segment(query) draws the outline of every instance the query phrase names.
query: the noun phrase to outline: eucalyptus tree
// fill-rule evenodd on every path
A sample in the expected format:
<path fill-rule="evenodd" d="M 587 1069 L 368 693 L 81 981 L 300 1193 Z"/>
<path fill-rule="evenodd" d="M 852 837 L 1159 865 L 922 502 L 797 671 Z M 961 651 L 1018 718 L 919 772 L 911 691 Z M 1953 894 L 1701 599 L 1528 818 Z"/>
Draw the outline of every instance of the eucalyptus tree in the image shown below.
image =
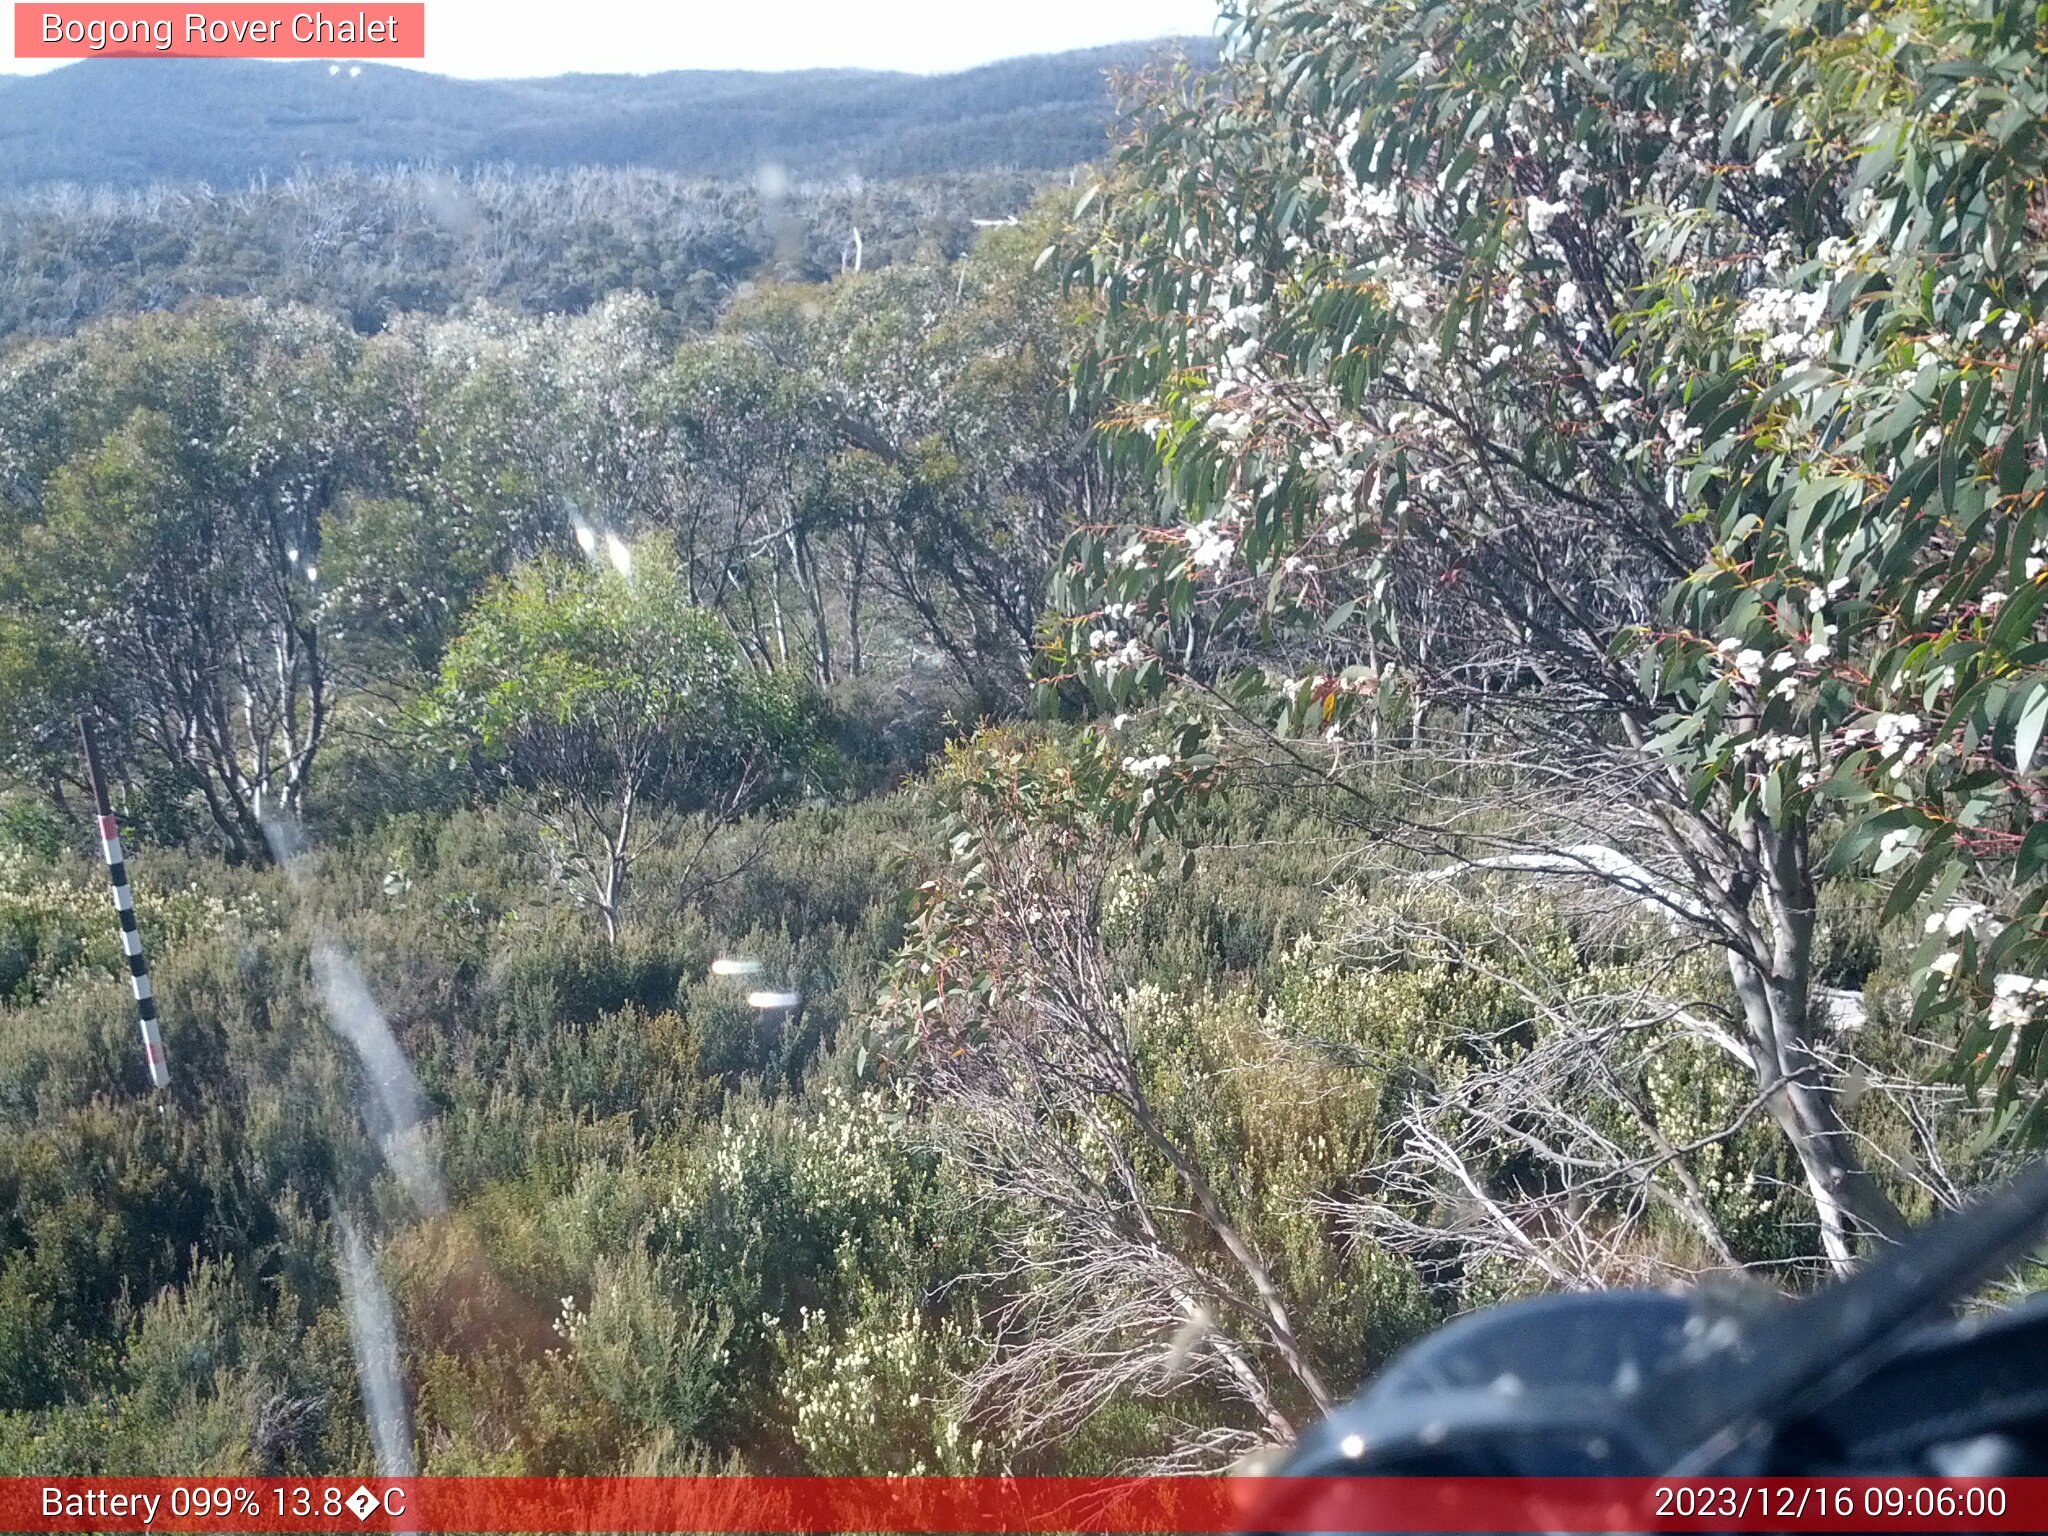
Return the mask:
<path fill-rule="evenodd" d="M 301 310 L 215 303 L 177 314 L 135 317 L 9 361 L 0 389 L 23 408 L 8 411 L 0 580 L 19 656 L 66 686 L 42 702 L 53 710 L 93 712 L 120 739 L 138 771 L 159 770 L 200 801 L 231 857 L 264 859 L 263 820 L 274 811 L 297 812 L 322 743 L 332 703 L 329 646 L 319 566 L 322 518 L 346 489 L 358 446 L 344 385 L 357 342 L 341 325 Z M 39 722 L 9 720 L 15 736 Z"/>
<path fill-rule="evenodd" d="M 800 762 L 803 718 L 800 695 L 775 677 L 750 671 L 728 628 L 715 616 L 690 604 L 675 567 L 652 542 L 632 551 L 620 544 L 616 564 L 543 557 L 491 586 L 473 607 L 442 660 L 439 680 L 420 710 L 426 750 L 465 752 L 484 773 L 514 787 L 613 943 L 617 943 L 627 874 L 655 834 L 654 812 L 666 809 L 705 816 L 715 827 L 751 807 Z"/>
<path fill-rule="evenodd" d="M 673 456 L 673 430 L 653 392 L 675 344 L 672 322 L 646 297 L 618 293 L 579 315 L 540 318 L 482 304 L 456 319 L 404 316 L 366 343 L 350 383 L 353 409 L 363 422 L 368 456 L 354 493 L 327 520 L 329 583 L 353 641 L 351 682 L 387 695 L 432 672 L 466 609 L 489 580 L 524 560 L 611 534 L 628 539 L 654 517 Z"/>
<path fill-rule="evenodd" d="M 694 593 L 726 614 L 751 652 L 780 666 L 800 659 L 823 686 L 866 671 L 880 657 L 897 673 L 932 659 L 987 698 L 1014 693 L 1028 663 L 1052 555 L 1070 517 L 1093 515 L 1108 478 L 1089 449 L 1087 416 L 1062 389 L 1075 302 L 1061 297 L 1055 276 L 1031 264 L 1053 226 L 1041 213 L 1031 229 L 994 231 L 963 261 L 847 274 L 827 286 L 765 288 L 734 304 L 713 336 L 687 342 L 649 394 L 648 419 L 661 423 L 660 489 L 650 517 L 672 532 Z"/>
<path fill-rule="evenodd" d="M 823 387 L 808 363 L 806 296 L 778 290 L 758 295 L 720 335 L 685 344 L 651 392 L 654 413 L 666 423 L 676 451 L 663 461 L 666 475 L 656 519 L 671 531 L 692 592 L 727 615 L 752 655 L 766 665 L 804 664 L 820 682 L 830 683 L 834 668 L 834 640 L 811 498 L 830 448 L 829 408 Z"/>
<path fill-rule="evenodd" d="M 1647 221 L 1662 258 L 1630 324 L 1657 369 L 1645 373 L 1645 406 L 1668 411 L 1677 494 L 1711 520 L 1712 550 L 1672 599 L 1670 624 L 1644 649 L 1644 685 L 1674 700 L 1663 741 L 1697 787 L 1773 830 L 1803 825 L 1838 803 L 1852 820 L 1831 854 L 1834 868 L 1869 866 L 1892 881 L 1886 913 L 1925 935 L 1913 962 L 1917 1022 L 1954 1041 L 1954 1075 L 1973 1089 L 1995 1079 L 2003 1127 L 2037 1139 L 2048 1125 L 2040 1083 L 2048 1070 L 2048 793 L 2038 763 L 2048 712 L 2047 266 L 2048 30 L 2036 5 L 1968 3 L 1796 7 L 1756 34 L 1734 60 L 1751 83 L 1724 127 L 1725 157 L 1747 162 L 1784 211 L 1757 227 L 1711 201 Z"/>
<path fill-rule="evenodd" d="M 323 526 L 325 581 L 348 634 L 353 683 L 386 690 L 409 674 L 431 674 L 463 614 L 492 577 L 570 538 L 554 487 L 544 440 L 535 428 L 560 414 L 537 355 L 542 349 L 536 323 L 508 312 L 480 311 L 454 321 L 407 315 L 366 341 L 350 381 L 352 408 L 363 424 L 367 458 L 355 493 L 331 510 Z"/>
<path fill-rule="evenodd" d="M 901 400 L 889 430 L 902 449 L 890 462 L 904 481 L 895 514 L 876 521 L 876 572 L 885 590 L 916 617 L 926 638 L 995 698 L 1010 694 L 1029 665 L 1053 559 L 1069 526 L 1099 520 L 1113 501 L 1116 478 L 1091 447 L 1094 397 L 1062 388 L 1079 334 L 1080 306 L 1035 259 L 1058 225 L 1053 207 L 1042 199 L 1016 227 L 991 228 L 951 271 L 896 270 L 834 314 L 837 369 L 843 375 L 879 372 L 896 377 Z M 923 318 L 885 363 L 875 360 L 875 324 L 864 312 L 886 306 L 893 314 Z"/>
<path fill-rule="evenodd" d="M 1047 683 L 1075 676 L 1118 711 L 1159 802 L 1206 781 L 1217 726 L 1320 769 L 1400 707 L 1458 721 L 1518 801 L 1386 832 L 1473 861 L 1608 881 L 1725 953 L 1742 1026 L 1730 1040 L 1798 1154 L 1831 1260 L 1849 1264 L 1858 1234 L 1898 1231 L 1897 1207 L 1867 1171 L 1838 1104 L 1815 982 L 1816 913 L 1830 794 L 1880 807 L 1848 844 L 1880 840 L 1895 864 L 1925 844 L 1967 871 L 2023 847 L 2027 767 L 2048 699 L 2033 683 L 2039 440 L 2034 381 L 2038 35 L 2032 7 L 1919 3 L 1791 6 L 1280 0 L 1240 16 L 1219 77 L 1163 88 L 1092 210 L 1073 272 L 1104 304 L 1103 335 L 1083 382 L 1112 394 L 1115 452 L 1155 475 L 1161 515 L 1080 530 L 1054 588 L 1065 621 Z M 2036 898 L 1997 939 L 1992 980 L 2032 1022 L 2028 976 L 1999 968 L 2040 941 Z M 1940 916 L 1952 976 L 1985 975 L 1978 905 Z"/>

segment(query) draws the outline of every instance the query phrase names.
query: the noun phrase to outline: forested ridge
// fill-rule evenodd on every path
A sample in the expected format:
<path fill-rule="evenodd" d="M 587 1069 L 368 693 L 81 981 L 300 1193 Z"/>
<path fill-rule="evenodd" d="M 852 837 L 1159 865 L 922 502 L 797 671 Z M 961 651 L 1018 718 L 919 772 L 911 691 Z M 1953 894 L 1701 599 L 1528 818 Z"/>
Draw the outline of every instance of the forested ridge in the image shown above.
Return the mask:
<path fill-rule="evenodd" d="M 936 77 L 856 71 L 701 71 L 475 82 L 374 65 L 334 74 L 325 63 L 97 60 L 5 85 L 0 102 L 0 336 L 62 334 L 98 314 L 171 307 L 192 296 L 253 296 L 310 303 L 372 331 L 398 313 L 434 313 L 484 298 L 536 313 L 578 312 L 622 288 L 648 293 L 695 325 L 707 322 L 741 283 L 819 280 L 850 267 L 959 256 L 981 226 L 1012 219 L 1040 186 L 1071 183 L 1101 153 L 1116 107 L 1112 76 L 1172 60 L 1213 61 L 1211 41 L 1188 39 L 1027 58 Z"/>
<path fill-rule="evenodd" d="M 2039 747 L 2047 724 L 2048 13 L 1988 0 L 1788 5 L 1280 0 L 1237 22 L 1214 73 L 1153 68 L 1100 167 L 1079 177 L 750 188 L 643 172 L 342 172 L 228 196 L 61 198 L 16 208 L 12 236 L 49 254 L 11 288 L 0 408 L 0 1471 L 1081 1472 L 1232 1467 L 1289 1443 L 1406 1344 L 1456 1313 L 1535 1291 L 1702 1282 L 1799 1292 L 1841 1274 L 2027 1157 L 2042 1139 L 2048 886 Z M 151 1094 L 83 777 L 81 719 L 109 763 L 173 1079 Z M 363 1324 L 366 1291 L 389 1294 L 392 1342 Z"/>
<path fill-rule="evenodd" d="M 63 183 L 131 188 L 166 182 L 228 186 L 310 172 L 426 164 L 459 170 L 493 164 L 532 170 L 638 166 L 681 174 L 751 177 L 765 161 L 809 177 L 936 175 L 995 168 L 1058 169 L 1098 159 L 1113 107 L 1104 72 L 1138 68 L 1165 47 L 1213 60 L 1212 43 L 1188 38 L 1176 44 L 1134 44 L 1015 59 L 936 77 L 863 70 L 753 71 L 682 70 L 643 75 L 571 75 L 529 80 L 465 80 L 384 65 L 203 59 L 89 60 L 0 86 L 0 187 L 19 189 Z"/>

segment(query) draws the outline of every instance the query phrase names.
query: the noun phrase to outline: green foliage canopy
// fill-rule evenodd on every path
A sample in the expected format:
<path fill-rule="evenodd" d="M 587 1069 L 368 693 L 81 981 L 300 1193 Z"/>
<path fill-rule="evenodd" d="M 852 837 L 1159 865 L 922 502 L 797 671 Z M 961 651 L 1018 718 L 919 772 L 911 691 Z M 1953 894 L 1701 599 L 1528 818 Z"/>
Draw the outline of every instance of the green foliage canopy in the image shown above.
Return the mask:
<path fill-rule="evenodd" d="M 345 482 L 357 444 L 343 386 L 356 346 L 346 328 L 305 311 L 213 304 L 76 339 L 0 370 L 7 422 L 0 510 L 0 597 L 9 611 L 0 648 L 0 691 L 45 707 L 0 717 L 6 748 L 16 765 L 43 775 L 70 747 L 49 725 L 92 710 L 124 748 L 141 746 L 203 801 L 218 833 L 237 856 L 263 858 L 262 819 L 273 810 L 297 811 L 323 737 L 330 694 L 318 563 L 321 522 Z"/>
<path fill-rule="evenodd" d="M 1241 17 L 1220 78 L 1159 97 L 1109 185 L 1074 271 L 1106 300 L 1109 322 L 1089 375 L 1120 397 L 1115 451 L 1156 473 L 1163 515 L 1077 534 L 1054 594 L 1066 619 L 1050 661 L 1120 710 L 1189 682 L 1281 734 L 1337 735 L 1391 690 L 1513 709 L 1536 740 L 1604 751 L 1599 721 L 1670 776 L 1665 812 L 1732 857 L 1729 898 L 1785 874 L 1792 903 L 1807 881 L 1805 843 L 1844 803 L 1856 813 L 1834 861 L 1896 874 L 1891 916 L 1931 908 L 1918 976 L 1923 1015 L 1952 1015 L 1962 1073 L 2017 1093 L 2043 1069 L 2048 854 L 2037 760 L 2048 709 L 2042 419 L 2042 32 L 2034 5 L 1973 3 L 1593 4 L 1566 13 L 1528 0 L 1436 4 L 1285 0 Z M 1154 774 L 1165 787 L 1190 777 L 1171 751 Z"/>
<path fill-rule="evenodd" d="M 443 660 L 438 684 L 422 706 L 428 741 L 465 749 L 534 796 L 544 826 L 558 841 L 616 941 L 623 881 L 650 834 L 644 809 L 705 813 L 715 821 L 733 818 L 797 769 L 805 714 L 802 694 L 778 678 L 751 672 L 723 622 L 691 604 L 677 570 L 656 540 L 632 549 L 613 534 L 600 564 L 593 533 L 588 563 L 550 557 L 523 566 L 480 598 Z"/>
<path fill-rule="evenodd" d="M 527 564 L 480 599 L 445 658 L 428 713 L 433 728 L 471 742 L 485 758 L 533 784 L 570 785 L 591 772 L 633 775 L 638 782 L 686 796 L 707 786 L 707 775 L 789 730 L 796 711 L 786 692 L 749 676 L 731 635 L 715 617 L 691 605 L 651 545 L 627 554 L 633 574 L 554 557 Z"/>

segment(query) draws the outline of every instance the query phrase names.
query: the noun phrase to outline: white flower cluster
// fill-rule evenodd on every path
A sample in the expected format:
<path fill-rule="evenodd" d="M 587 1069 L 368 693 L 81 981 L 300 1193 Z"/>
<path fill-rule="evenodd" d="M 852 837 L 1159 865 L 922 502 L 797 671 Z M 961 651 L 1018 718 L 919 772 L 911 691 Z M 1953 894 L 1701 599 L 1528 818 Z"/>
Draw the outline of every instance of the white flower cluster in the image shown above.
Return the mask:
<path fill-rule="evenodd" d="M 1814 745 L 1808 738 L 1784 733 L 1764 733 L 1746 744 L 1745 754 L 1757 760 L 1765 772 L 1782 763 L 1802 764 L 1797 783 L 1803 788 L 1812 788 L 1820 779 Z"/>
<path fill-rule="evenodd" d="M 1918 738 L 1924 724 L 1917 714 L 1885 713 L 1877 716 L 1870 727 L 1874 743 L 1880 753 L 1888 758 L 1896 756 L 1902 764 L 1912 764 L 1925 752 L 1925 743 Z"/>
<path fill-rule="evenodd" d="M 899 1179 L 904 1165 L 904 1144 L 896 1127 L 904 1103 L 900 1090 L 852 1090 L 833 1081 L 820 1087 L 813 1109 L 799 1116 L 782 1105 L 752 1101 L 736 1105 L 721 1124 L 710 1156 L 674 1195 L 664 1216 L 670 1225 L 687 1225 L 694 1209 L 709 1201 L 733 1198 L 742 1191 L 776 1188 L 779 1173 L 789 1173 L 787 1189 L 778 1195 L 812 1217 L 850 1221 L 863 1214 L 891 1210 L 900 1199 Z"/>
<path fill-rule="evenodd" d="M 1965 900 L 1954 903 L 1944 911 L 1930 915 L 1925 921 L 1924 930 L 1928 935 L 1956 939 L 1968 935 L 1981 944 L 1996 938 L 2005 926 L 1985 905 Z M 1930 964 L 1929 970 L 1945 977 L 1954 975 L 1961 960 L 1960 951 L 1951 949 L 1942 951 Z M 2033 983 L 2035 989 L 2048 990 L 2042 983 Z M 1994 1005 L 1994 1021 L 2000 1015 Z M 2014 995 L 2023 1001 L 2024 993 Z"/>
<path fill-rule="evenodd" d="M 1803 660 L 1811 665 L 1829 659 L 1832 654 L 1833 632 L 1827 619 L 1826 602 L 1846 587 L 1846 580 L 1838 579 L 1825 588 L 1815 587 L 1806 594 L 1810 623 Z"/>
<path fill-rule="evenodd" d="M 1993 997 L 1989 1012 L 1989 1024 L 1995 1029 L 2020 1029 L 2032 1020 L 2039 998 L 2048 997 L 2048 981 L 2013 973 L 2003 973 L 1994 978 Z"/>
<path fill-rule="evenodd" d="M 1921 736 L 1925 726 L 1920 716 L 1912 713 L 1881 713 L 1871 718 L 1866 725 L 1844 728 L 1837 733 L 1836 740 L 1844 750 L 1871 746 L 1886 760 L 1892 776 L 1902 776 L 1908 768 L 1929 756 L 1929 743 Z M 1933 757 L 1939 759 L 1948 755 L 1952 749 L 1942 746 L 1934 750 Z"/>
<path fill-rule="evenodd" d="M 1721 641 L 1717 647 L 1717 652 L 1738 680 L 1751 686 L 1761 685 L 1765 659 L 1761 651 L 1753 647 L 1745 647 L 1740 640 L 1732 637 Z"/>
<path fill-rule="evenodd" d="M 1829 299 L 1826 290 L 1798 291 L 1776 286 L 1762 286 L 1745 296 L 1735 322 L 1739 334 L 1764 337 L 1763 355 L 1770 360 L 1818 359 L 1826 355 L 1833 343 L 1833 329 L 1823 324 Z"/>
<path fill-rule="evenodd" d="M 1122 635 L 1116 628 L 1104 626 L 1092 629 L 1087 637 L 1089 652 L 1099 665 L 1111 673 L 1121 670 L 1132 670 L 1142 665 L 1146 656 L 1145 648 L 1136 637 Z"/>
<path fill-rule="evenodd" d="M 1525 204 L 1524 213 L 1525 222 L 1533 241 L 1540 245 L 1549 241 L 1549 231 L 1558 218 L 1569 211 L 1569 205 L 1563 201 L 1549 201 L 1532 195 Z"/>
<path fill-rule="evenodd" d="M 825 1310 L 801 1307 L 796 1332 L 781 1345 L 787 1368 L 780 1388 L 784 1404 L 793 1409 L 795 1436 L 814 1470 L 828 1473 L 909 1476 L 975 1472 L 992 1448 L 970 1432 L 949 1381 L 979 1345 L 950 1317 L 929 1323 L 910 1298 L 874 1298 L 838 1337 Z M 850 1253 L 838 1255 L 842 1269 L 853 1265 Z"/>
<path fill-rule="evenodd" d="M 1188 536 L 1189 560 L 1198 569 L 1221 569 L 1227 566 L 1236 552 L 1238 529 L 1236 523 L 1221 517 L 1213 517 L 1191 527 Z"/>
<path fill-rule="evenodd" d="M 1295 452 L 1296 463 L 1304 473 L 1316 476 L 1323 488 L 1319 507 L 1326 521 L 1323 540 L 1333 547 L 1341 545 L 1357 531 L 1359 508 L 1379 498 L 1380 482 L 1377 470 L 1362 460 L 1379 435 L 1371 423 L 1356 416 L 1332 415 L 1330 434 L 1307 438 Z"/>
<path fill-rule="evenodd" d="M 1350 162 L 1360 134 L 1356 114 L 1344 134 L 1329 145 L 1329 153 L 1337 168 L 1336 184 L 1328 189 L 1328 202 L 1321 220 L 1323 232 L 1333 246 L 1355 250 L 1380 241 L 1396 231 L 1400 210 L 1400 200 L 1397 188 L 1366 183 L 1358 177 Z"/>
<path fill-rule="evenodd" d="M 1995 308 L 1988 298 L 1982 301 L 1977 317 L 1963 327 L 1961 334 L 1964 341 L 1975 341 L 1988 329 L 1995 329 L 2001 341 L 2009 344 L 2014 340 L 2026 322 L 2022 314 L 2014 310 Z"/>
<path fill-rule="evenodd" d="M 1635 411 L 1639 399 L 1637 374 L 1633 365 L 1617 362 L 1602 369 L 1593 380 L 1595 392 L 1602 398 L 1599 408 L 1602 421 L 1611 426 L 1622 421 Z"/>
<path fill-rule="evenodd" d="M 1878 858 L 1874 867 L 1879 873 L 1892 868 L 1905 860 L 1919 846 L 1920 834 L 1919 828 L 1895 828 L 1886 832 L 1880 840 Z"/>
<path fill-rule="evenodd" d="M 1690 453 L 1699 446 L 1704 434 L 1702 429 L 1690 425 L 1683 410 L 1674 409 L 1666 413 L 1661 425 L 1663 438 L 1669 453 L 1675 457 L 1681 457 Z"/>
<path fill-rule="evenodd" d="M 1376 274 L 1384 284 L 1389 304 L 1403 317 L 1413 317 L 1428 311 L 1432 306 L 1430 291 L 1419 275 L 1405 271 L 1390 259 L 1383 259 Z"/>
<path fill-rule="evenodd" d="M 1963 901 L 1951 905 L 1946 911 L 1931 915 L 1924 924 L 1924 930 L 1930 936 L 1939 933 L 1952 938 L 1968 933 L 1984 938 L 1995 936 L 2000 926 L 1987 907 L 1975 902 Z"/>
<path fill-rule="evenodd" d="M 1239 446 L 1249 440 L 1257 423 L 1250 411 L 1238 407 L 1247 400 L 1247 393 L 1255 388 L 1256 382 L 1226 360 L 1211 371 L 1219 395 L 1228 390 L 1234 403 L 1226 404 L 1219 403 L 1210 411 L 1207 421 L 1208 431 L 1228 443 Z"/>

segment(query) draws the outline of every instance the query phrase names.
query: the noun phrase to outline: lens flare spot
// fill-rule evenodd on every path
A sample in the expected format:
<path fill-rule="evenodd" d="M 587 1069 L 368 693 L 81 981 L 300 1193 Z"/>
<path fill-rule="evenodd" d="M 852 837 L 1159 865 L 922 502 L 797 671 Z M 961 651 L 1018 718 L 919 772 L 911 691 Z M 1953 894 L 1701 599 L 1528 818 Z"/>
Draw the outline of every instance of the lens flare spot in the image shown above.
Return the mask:
<path fill-rule="evenodd" d="M 608 531 L 605 536 L 606 552 L 612 564 L 623 577 L 631 578 L 633 569 L 633 557 L 631 548 L 617 533 Z"/>

